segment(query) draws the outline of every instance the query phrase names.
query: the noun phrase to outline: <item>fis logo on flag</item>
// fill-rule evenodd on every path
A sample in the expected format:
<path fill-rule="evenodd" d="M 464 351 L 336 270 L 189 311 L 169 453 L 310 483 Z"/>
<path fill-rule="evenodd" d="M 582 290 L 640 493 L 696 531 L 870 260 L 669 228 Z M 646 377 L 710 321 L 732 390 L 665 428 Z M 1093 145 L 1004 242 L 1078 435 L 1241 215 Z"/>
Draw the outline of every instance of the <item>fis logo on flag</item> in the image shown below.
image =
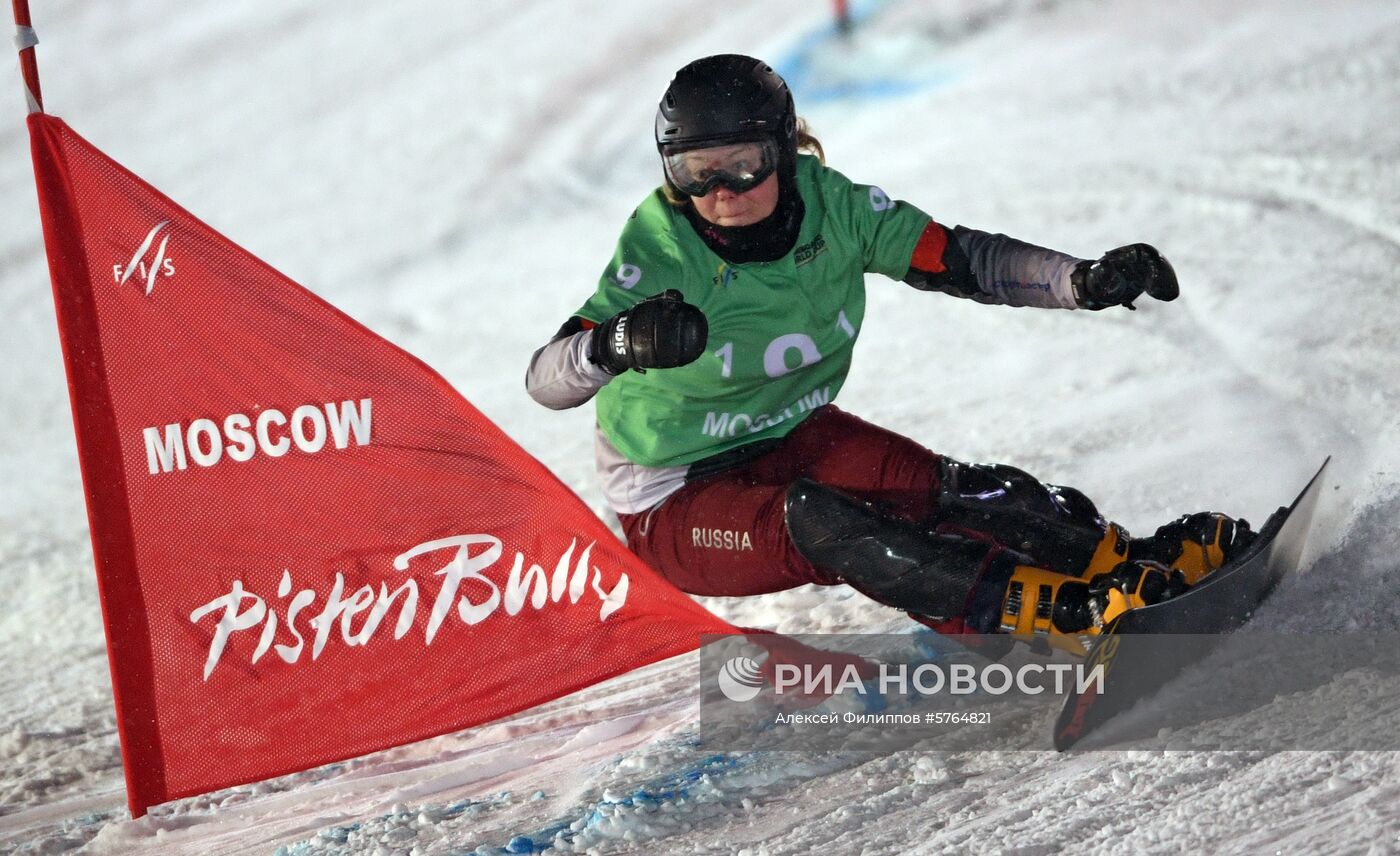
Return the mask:
<path fill-rule="evenodd" d="M 167 254 L 170 234 L 166 227 L 170 224 L 170 220 L 163 220 L 155 225 L 147 234 L 142 242 L 126 264 L 113 264 L 113 278 L 118 286 L 123 286 L 137 274 L 145 283 L 145 295 L 151 295 L 158 276 L 172 277 L 175 272 L 174 262 Z M 147 256 L 158 236 L 160 241 L 151 260 L 147 263 Z"/>

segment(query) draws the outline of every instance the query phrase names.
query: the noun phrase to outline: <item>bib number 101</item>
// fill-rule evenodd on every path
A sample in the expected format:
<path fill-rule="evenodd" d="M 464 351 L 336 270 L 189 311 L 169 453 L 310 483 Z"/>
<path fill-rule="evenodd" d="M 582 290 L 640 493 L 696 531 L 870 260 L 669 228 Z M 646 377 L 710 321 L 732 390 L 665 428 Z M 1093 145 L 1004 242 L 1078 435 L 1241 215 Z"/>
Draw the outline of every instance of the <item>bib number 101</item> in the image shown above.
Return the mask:
<path fill-rule="evenodd" d="M 776 378 L 819 362 L 823 357 L 812 337 L 805 333 L 796 332 L 781 335 L 772 340 L 763 351 L 763 366 L 767 377 Z M 721 377 L 731 378 L 733 368 L 734 344 L 731 340 L 712 353 L 721 360 Z M 854 339 L 855 332 L 843 310 L 838 317 L 837 327 Z M 790 359 L 789 355 L 796 352 L 795 365 Z"/>

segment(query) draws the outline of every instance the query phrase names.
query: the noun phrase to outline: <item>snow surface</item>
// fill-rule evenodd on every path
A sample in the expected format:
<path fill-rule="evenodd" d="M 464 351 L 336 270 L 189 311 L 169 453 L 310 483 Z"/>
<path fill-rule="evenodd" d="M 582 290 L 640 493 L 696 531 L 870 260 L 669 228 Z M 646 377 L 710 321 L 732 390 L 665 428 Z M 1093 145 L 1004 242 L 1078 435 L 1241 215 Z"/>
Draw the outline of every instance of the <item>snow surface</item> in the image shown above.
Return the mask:
<path fill-rule="evenodd" d="M 1138 239 L 1163 247 L 1181 275 L 1183 298 L 1126 312 L 1052 313 L 979 306 L 877 280 L 843 407 L 962 459 L 1008 462 L 1084 490 L 1131 530 L 1208 506 L 1260 520 L 1331 453 L 1320 560 L 1274 597 L 1260 618 L 1286 630 L 1399 629 L 1400 355 L 1394 322 L 1400 254 L 1400 5 L 1388 1 L 1038 0 L 855 3 L 861 27 L 849 43 L 832 38 L 828 3 L 578 0 L 280 2 L 153 0 L 137 5 L 33 1 L 47 106 L 89 139 L 244 246 L 430 363 L 600 511 L 587 409 L 555 415 L 530 403 L 520 383 L 529 356 L 591 289 L 625 217 L 659 177 L 649 132 L 655 100 L 673 70 L 698 55 L 735 50 L 772 58 L 789 77 L 834 166 L 952 222 L 991 229 L 1086 256 Z M 10 71 L 10 121 L 0 125 L 0 367 L 0 849 L 24 853 L 435 853 L 561 851 L 713 853 L 1395 852 L 1400 849 L 1400 758 L 1388 752 L 903 753 L 885 757 L 708 754 L 695 744 L 694 657 L 663 663 L 502 722 L 285 778 L 170 804 L 133 823 L 127 817 L 94 574 L 15 74 Z M 910 630 L 909 621 L 843 590 L 807 590 L 708 605 L 734 622 L 789 631 Z"/>

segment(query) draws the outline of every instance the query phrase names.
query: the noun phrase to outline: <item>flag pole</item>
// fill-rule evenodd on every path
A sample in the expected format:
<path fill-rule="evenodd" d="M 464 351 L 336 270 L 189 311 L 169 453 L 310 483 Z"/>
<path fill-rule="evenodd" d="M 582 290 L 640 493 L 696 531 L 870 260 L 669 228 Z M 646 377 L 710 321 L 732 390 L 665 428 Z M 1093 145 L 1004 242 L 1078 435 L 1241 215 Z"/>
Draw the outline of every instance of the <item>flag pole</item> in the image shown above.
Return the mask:
<path fill-rule="evenodd" d="M 39 42 L 32 26 L 27 0 L 12 0 L 16 29 L 14 41 L 19 53 L 21 73 L 26 91 L 26 97 L 30 113 L 43 112 L 43 108 L 37 64 L 34 47 Z"/>

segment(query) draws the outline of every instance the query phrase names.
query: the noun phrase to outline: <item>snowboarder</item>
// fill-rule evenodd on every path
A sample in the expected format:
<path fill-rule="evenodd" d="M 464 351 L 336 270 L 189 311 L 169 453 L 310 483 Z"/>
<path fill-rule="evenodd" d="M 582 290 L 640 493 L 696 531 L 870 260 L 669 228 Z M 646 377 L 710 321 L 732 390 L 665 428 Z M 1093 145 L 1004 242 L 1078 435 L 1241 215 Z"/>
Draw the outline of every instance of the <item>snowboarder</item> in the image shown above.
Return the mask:
<path fill-rule="evenodd" d="M 696 595 L 745 596 L 810 584 L 845 584 L 945 632 L 1041 634 L 1072 651 L 1123 610 L 1175 596 L 1221 565 L 1252 537 L 1248 524 L 1214 512 L 1189 515 L 1137 540 L 1102 516 L 1079 490 L 1042 483 L 1014 466 L 959 463 L 831 405 L 846 376 L 865 309 L 864 274 L 875 271 L 918 288 L 991 304 L 1092 310 L 1131 305 L 1142 296 L 1173 301 L 1179 288 L 1172 266 L 1151 245 L 1131 243 L 1090 261 L 962 226 L 947 229 L 913 206 L 826 167 L 821 145 L 796 115 L 788 86 L 770 66 L 747 56 L 721 55 L 696 60 L 677 72 L 659 104 L 654 131 L 665 180 L 633 213 L 596 291 L 531 360 L 525 384 L 535 401 L 557 410 L 597 399 L 596 456 L 607 500 L 618 514 L 630 547 L 677 586 Z"/>

